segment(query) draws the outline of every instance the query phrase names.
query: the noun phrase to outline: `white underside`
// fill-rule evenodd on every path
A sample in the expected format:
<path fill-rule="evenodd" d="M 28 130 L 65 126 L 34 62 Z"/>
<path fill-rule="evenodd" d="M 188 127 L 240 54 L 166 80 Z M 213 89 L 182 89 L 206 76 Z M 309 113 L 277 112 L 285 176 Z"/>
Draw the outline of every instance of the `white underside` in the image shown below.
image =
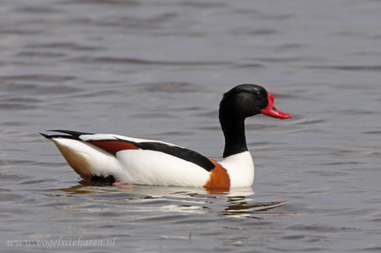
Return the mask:
<path fill-rule="evenodd" d="M 203 187 L 209 178 L 209 173 L 201 167 L 195 164 L 173 156 L 160 152 L 148 150 L 125 150 L 117 153 L 117 157 L 124 170 L 124 174 L 119 178 L 123 182 L 134 184 L 153 185 L 178 186 Z"/>
<path fill-rule="evenodd" d="M 171 155 L 156 151 L 146 150 L 126 150 L 120 151 L 114 156 L 105 151 L 90 144 L 76 140 L 61 138 L 54 138 L 53 140 L 56 145 L 70 149 L 76 154 L 86 159 L 94 175 L 101 176 L 113 175 L 119 182 L 127 184 L 155 185 L 168 186 L 201 187 L 205 185 L 209 178 L 209 172 L 197 165 Z M 231 187 L 247 187 L 253 185 L 254 177 L 254 164 L 250 153 L 247 151 L 242 153 L 227 157 L 220 164 L 227 169 L 230 179 Z M 118 139 L 131 140 L 135 142 L 140 142 L 144 141 L 157 142 L 157 141 L 138 139 L 123 136 L 99 134 L 100 135 L 89 135 L 81 136 L 81 139 L 86 140 Z M 174 144 L 160 142 L 168 145 L 175 146 Z"/>

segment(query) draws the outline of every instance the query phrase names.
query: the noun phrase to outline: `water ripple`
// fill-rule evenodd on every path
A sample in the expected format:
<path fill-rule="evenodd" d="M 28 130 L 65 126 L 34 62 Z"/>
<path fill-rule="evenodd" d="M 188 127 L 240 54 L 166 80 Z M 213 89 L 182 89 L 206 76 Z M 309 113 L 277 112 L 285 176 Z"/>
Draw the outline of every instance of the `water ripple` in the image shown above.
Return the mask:
<path fill-rule="evenodd" d="M 182 66 L 186 66 L 221 65 L 231 65 L 231 62 L 215 61 L 216 62 L 210 61 L 162 61 L 148 60 L 136 58 L 131 58 L 123 57 L 125 58 L 111 57 L 97 57 L 82 56 L 74 57 L 66 60 L 67 61 L 72 62 L 87 63 L 120 64 L 146 65 L 156 65 L 163 66 L 167 65 Z"/>

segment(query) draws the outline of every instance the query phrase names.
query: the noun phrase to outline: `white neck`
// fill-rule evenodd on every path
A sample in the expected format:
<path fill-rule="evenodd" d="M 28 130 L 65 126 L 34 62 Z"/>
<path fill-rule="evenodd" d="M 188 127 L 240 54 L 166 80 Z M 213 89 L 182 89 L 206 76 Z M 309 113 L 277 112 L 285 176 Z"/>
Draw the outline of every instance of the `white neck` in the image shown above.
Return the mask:
<path fill-rule="evenodd" d="M 253 185 L 254 179 L 254 163 L 251 155 L 249 151 L 244 152 L 240 153 L 229 156 L 223 159 L 223 161 L 219 163 L 228 171 L 230 178 L 231 187 L 248 187 Z"/>

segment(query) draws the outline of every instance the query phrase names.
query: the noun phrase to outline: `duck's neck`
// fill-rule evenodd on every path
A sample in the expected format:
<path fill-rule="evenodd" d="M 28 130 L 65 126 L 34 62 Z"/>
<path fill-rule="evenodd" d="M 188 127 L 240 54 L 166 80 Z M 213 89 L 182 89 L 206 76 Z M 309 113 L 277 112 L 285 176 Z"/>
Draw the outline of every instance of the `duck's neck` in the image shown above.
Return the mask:
<path fill-rule="evenodd" d="M 220 121 L 221 125 L 225 138 L 225 146 L 223 156 L 225 158 L 229 156 L 244 152 L 244 151 L 248 151 L 246 142 L 245 131 L 244 118 L 230 117 L 220 114 Z"/>

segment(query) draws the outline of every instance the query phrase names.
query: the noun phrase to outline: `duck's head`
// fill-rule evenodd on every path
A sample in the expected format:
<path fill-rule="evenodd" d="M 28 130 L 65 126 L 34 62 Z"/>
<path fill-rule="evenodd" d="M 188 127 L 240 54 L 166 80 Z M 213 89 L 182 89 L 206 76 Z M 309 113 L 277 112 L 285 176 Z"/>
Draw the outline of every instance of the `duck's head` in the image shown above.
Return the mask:
<path fill-rule="evenodd" d="M 230 90 L 224 94 L 223 98 L 220 104 L 220 119 L 224 118 L 232 120 L 243 120 L 247 117 L 253 116 L 258 114 L 262 114 L 268 116 L 280 119 L 284 119 L 291 118 L 292 115 L 283 112 L 276 109 L 274 105 L 274 98 L 273 94 L 269 93 L 262 87 L 258 85 L 252 84 L 243 84 L 235 87 Z"/>

